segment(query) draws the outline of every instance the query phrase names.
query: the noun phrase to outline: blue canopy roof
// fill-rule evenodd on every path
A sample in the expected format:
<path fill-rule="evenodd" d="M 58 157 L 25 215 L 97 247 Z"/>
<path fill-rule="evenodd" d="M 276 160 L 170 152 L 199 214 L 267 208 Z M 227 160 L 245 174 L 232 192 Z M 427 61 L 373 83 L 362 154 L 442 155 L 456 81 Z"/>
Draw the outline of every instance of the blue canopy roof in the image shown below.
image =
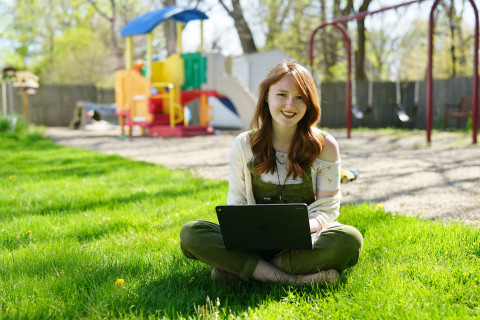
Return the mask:
<path fill-rule="evenodd" d="M 203 12 L 197 9 L 177 6 L 168 6 L 161 9 L 146 13 L 132 20 L 122 29 L 121 34 L 124 37 L 135 35 L 146 34 L 150 33 L 157 25 L 166 20 L 171 19 L 177 21 L 186 23 L 193 20 L 201 20 L 208 19 L 208 16 Z"/>

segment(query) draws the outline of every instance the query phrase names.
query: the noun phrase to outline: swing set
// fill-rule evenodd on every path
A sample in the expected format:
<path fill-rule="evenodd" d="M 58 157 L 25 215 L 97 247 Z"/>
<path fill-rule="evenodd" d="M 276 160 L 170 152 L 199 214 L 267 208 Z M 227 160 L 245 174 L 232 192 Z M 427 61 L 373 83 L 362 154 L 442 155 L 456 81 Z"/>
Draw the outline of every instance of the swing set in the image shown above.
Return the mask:
<path fill-rule="evenodd" d="M 363 119 L 364 113 L 356 105 L 356 86 L 354 81 L 353 86 L 354 93 L 352 102 L 352 87 L 351 74 L 352 68 L 351 39 L 346 29 L 343 24 L 356 19 L 364 19 L 367 15 L 372 15 L 394 9 L 424 2 L 426 0 L 415 0 L 383 8 L 373 11 L 366 11 L 340 18 L 330 22 L 323 23 L 312 32 L 309 43 L 309 53 L 310 67 L 313 73 L 313 64 L 314 56 L 313 51 L 314 37 L 318 31 L 328 26 L 332 26 L 339 30 L 343 35 L 347 57 L 346 101 L 346 113 L 347 137 L 351 139 L 352 113 L 356 118 Z M 427 77 L 426 86 L 426 114 L 425 125 L 427 136 L 427 143 L 431 145 L 431 135 L 433 120 L 433 41 L 434 19 L 434 12 L 440 1 L 441 0 L 435 0 L 431 8 L 429 22 L 429 36 Z M 472 7 L 475 17 L 474 44 L 474 57 L 472 93 L 473 98 L 472 141 L 473 145 L 477 143 L 477 138 L 479 111 L 478 100 L 478 62 L 479 40 L 479 15 L 474 0 L 468 0 Z M 401 122 L 408 122 L 413 120 L 416 115 L 418 108 L 418 80 L 415 84 L 415 98 L 414 107 L 411 115 L 408 115 L 401 104 L 400 84 L 397 80 L 396 101 L 395 110 Z M 371 110 L 371 99 L 372 83 L 369 81 L 369 105 L 364 114 Z"/>

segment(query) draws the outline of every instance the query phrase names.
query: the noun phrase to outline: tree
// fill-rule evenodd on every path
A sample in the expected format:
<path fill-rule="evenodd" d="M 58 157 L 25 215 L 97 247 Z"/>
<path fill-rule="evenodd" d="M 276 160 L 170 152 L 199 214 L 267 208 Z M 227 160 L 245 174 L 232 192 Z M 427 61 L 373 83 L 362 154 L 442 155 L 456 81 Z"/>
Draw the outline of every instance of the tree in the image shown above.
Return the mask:
<path fill-rule="evenodd" d="M 369 79 L 374 80 L 386 79 L 390 78 L 389 59 L 398 47 L 399 39 L 393 38 L 391 34 L 387 34 L 384 29 L 368 31 L 368 39 L 366 51 L 367 55 L 366 60 L 366 69 L 369 69 L 368 75 Z"/>
<path fill-rule="evenodd" d="M 88 0 L 88 2 L 95 10 L 100 16 L 108 22 L 110 32 L 109 33 L 112 52 L 115 58 L 113 68 L 114 70 L 121 69 L 124 64 L 123 58 L 124 54 L 124 46 L 118 38 L 119 33 L 118 22 L 118 5 L 117 0 L 109 0 L 109 6 L 108 10 L 104 4 L 103 8 L 96 0 Z"/>
<path fill-rule="evenodd" d="M 38 74 L 49 65 L 48 64 L 53 62 L 53 54 L 55 47 L 55 36 L 65 30 L 83 25 L 85 21 L 91 19 L 91 12 L 81 7 L 82 0 L 72 0 L 68 1 L 54 0 L 41 1 L 27 0 L 22 1 L 14 1 L 8 10 L 8 14 L 11 18 L 8 37 L 13 45 L 14 54 L 22 61 L 22 67 L 28 68 Z"/>
<path fill-rule="evenodd" d="M 366 80 L 367 76 L 365 70 L 365 52 L 366 34 L 365 23 L 364 18 L 356 20 L 357 24 L 357 41 L 358 47 L 355 53 L 355 79 L 358 80 Z M 359 12 L 367 11 L 370 4 L 372 0 L 364 0 L 359 8 Z"/>
<path fill-rule="evenodd" d="M 237 31 L 244 54 L 253 53 L 257 52 L 257 48 L 250 28 L 244 16 L 242 8 L 240 4 L 240 0 L 231 0 L 231 8 L 229 8 L 224 0 L 218 0 L 221 5 L 233 20 Z"/>
<path fill-rule="evenodd" d="M 52 61 L 48 64 L 48 68 L 41 75 L 43 82 L 48 83 L 77 84 L 94 84 L 108 86 L 109 82 L 113 83 L 112 74 L 110 67 L 115 58 L 111 54 L 110 48 L 106 47 L 101 39 L 99 34 L 88 28 L 79 27 L 69 29 L 55 37 L 55 47 L 52 56 Z"/>
<path fill-rule="evenodd" d="M 286 20 L 295 1 L 293 0 L 289 0 L 285 1 L 281 0 L 264 0 L 260 2 L 265 9 L 266 13 L 264 13 L 264 18 L 266 26 L 266 47 L 272 47 L 276 45 L 275 39 L 280 33 L 284 31 L 282 27 L 285 25 Z"/>
<path fill-rule="evenodd" d="M 177 36 L 176 25 L 175 21 L 169 19 L 163 23 L 163 27 L 162 29 L 163 33 L 163 37 L 165 41 L 166 57 L 177 52 Z M 176 5 L 178 1 L 174 0 L 158 0 L 154 2 L 154 6 L 159 9 L 167 6 Z"/>
<path fill-rule="evenodd" d="M 262 10 L 261 15 L 264 22 L 264 27 L 266 38 L 266 42 L 263 50 L 274 49 L 280 49 L 304 65 L 308 64 L 308 42 L 312 26 L 319 21 L 309 0 L 286 1 L 276 0 L 264 0 L 260 2 Z"/>
<path fill-rule="evenodd" d="M 458 14 L 454 2 L 446 1 L 441 1 L 442 7 L 445 9 L 441 11 L 448 22 L 448 33 L 450 49 L 450 55 L 451 77 L 456 77 L 459 73 L 461 74 L 466 61 L 466 57 L 468 56 L 468 39 L 464 39 L 463 34 L 462 18 L 465 7 L 465 1 L 461 3 L 460 11 Z"/>

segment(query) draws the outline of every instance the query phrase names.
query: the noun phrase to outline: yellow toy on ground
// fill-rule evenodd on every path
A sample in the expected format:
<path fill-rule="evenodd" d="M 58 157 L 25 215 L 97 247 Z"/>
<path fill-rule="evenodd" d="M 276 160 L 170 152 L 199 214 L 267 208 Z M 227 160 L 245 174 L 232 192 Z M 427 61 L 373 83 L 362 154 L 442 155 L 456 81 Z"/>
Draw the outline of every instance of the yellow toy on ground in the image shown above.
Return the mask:
<path fill-rule="evenodd" d="M 341 183 L 345 183 L 356 180 L 358 178 L 358 174 L 356 170 L 357 169 L 351 169 L 347 170 L 342 170 L 341 173 Z"/>

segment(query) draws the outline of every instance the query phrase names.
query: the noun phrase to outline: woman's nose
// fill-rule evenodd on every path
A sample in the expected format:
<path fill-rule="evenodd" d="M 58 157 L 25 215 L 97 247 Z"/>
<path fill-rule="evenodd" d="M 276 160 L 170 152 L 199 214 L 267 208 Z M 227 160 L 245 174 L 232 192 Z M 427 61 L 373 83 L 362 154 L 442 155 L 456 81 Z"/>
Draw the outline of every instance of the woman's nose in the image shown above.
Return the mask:
<path fill-rule="evenodd" d="M 295 100 L 294 102 L 294 97 L 290 96 L 288 98 L 287 96 L 286 104 L 287 106 L 292 107 L 294 106 Z"/>

